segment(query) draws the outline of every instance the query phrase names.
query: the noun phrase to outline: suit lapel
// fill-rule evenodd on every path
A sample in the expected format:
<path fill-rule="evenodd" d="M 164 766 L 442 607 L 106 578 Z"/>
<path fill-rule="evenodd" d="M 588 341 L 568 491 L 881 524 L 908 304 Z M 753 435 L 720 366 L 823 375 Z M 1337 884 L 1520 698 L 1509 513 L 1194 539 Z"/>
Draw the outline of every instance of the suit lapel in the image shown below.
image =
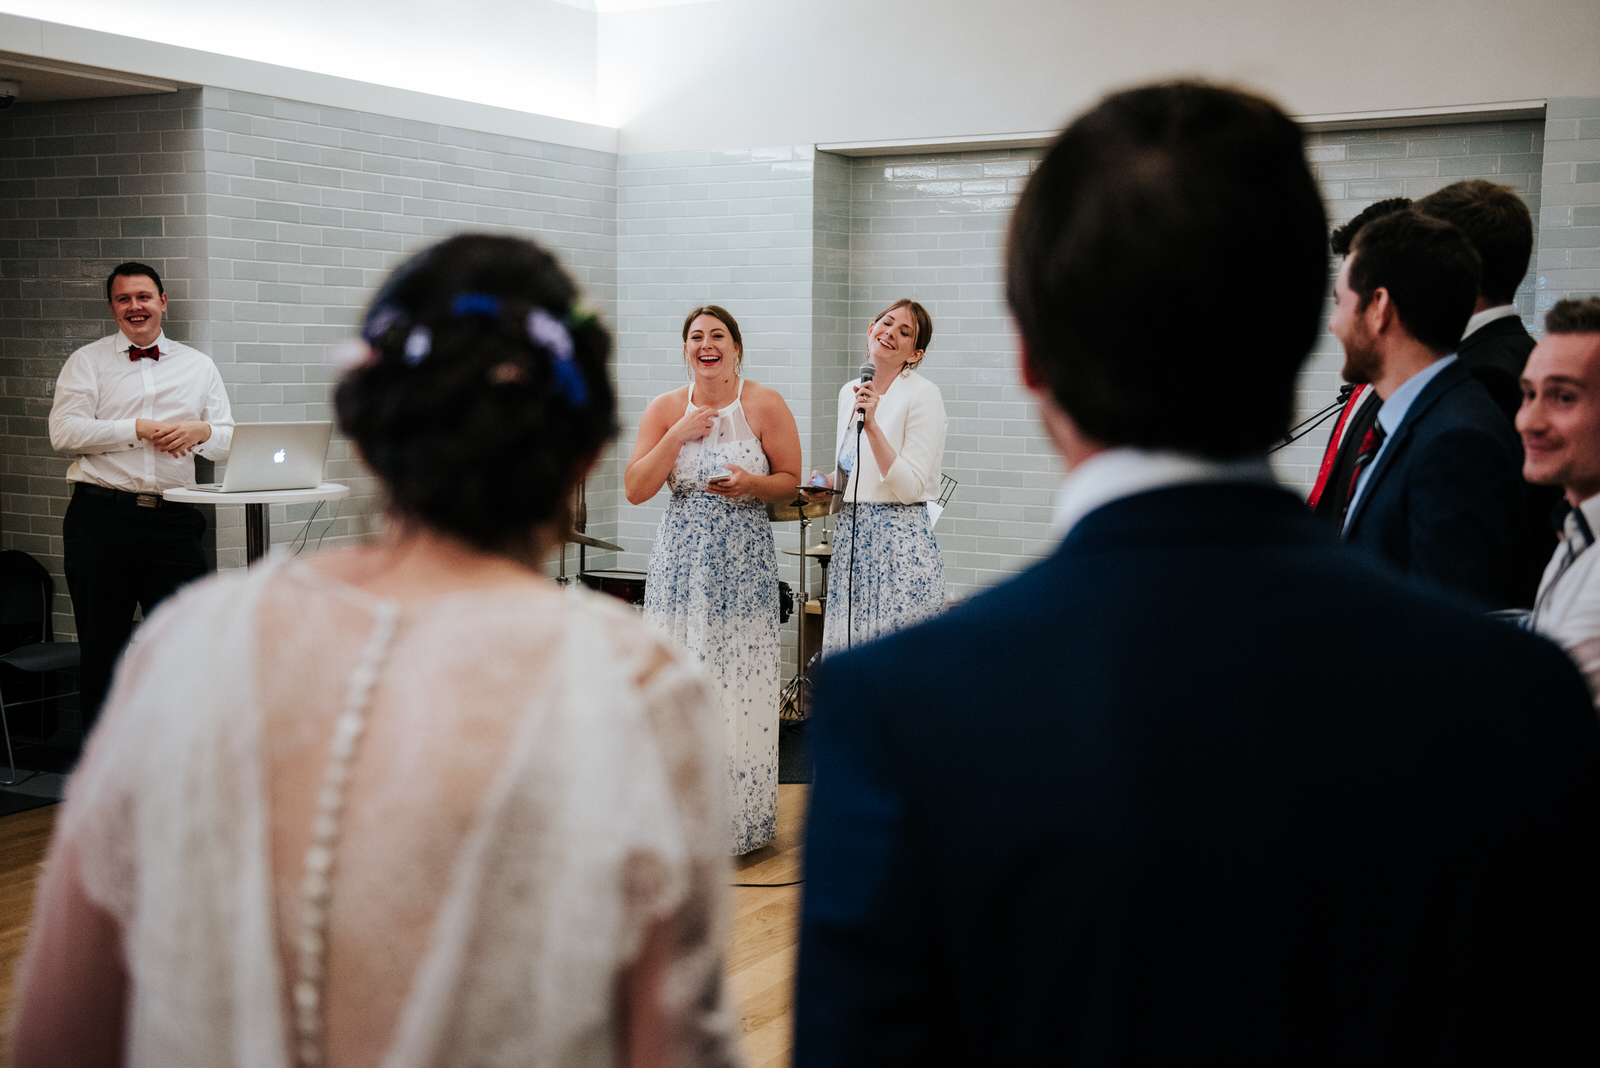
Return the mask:
<path fill-rule="evenodd" d="M 1444 394 L 1470 377 L 1470 373 L 1459 360 L 1440 371 L 1414 400 L 1400 426 L 1390 438 L 1372 469 L 1365 487 L 1345 525 L 1346 535 L 1353 533 L 1361 517 L 1379 489 L 1383 479 L 1399 460 L 1416 426 Z"/>

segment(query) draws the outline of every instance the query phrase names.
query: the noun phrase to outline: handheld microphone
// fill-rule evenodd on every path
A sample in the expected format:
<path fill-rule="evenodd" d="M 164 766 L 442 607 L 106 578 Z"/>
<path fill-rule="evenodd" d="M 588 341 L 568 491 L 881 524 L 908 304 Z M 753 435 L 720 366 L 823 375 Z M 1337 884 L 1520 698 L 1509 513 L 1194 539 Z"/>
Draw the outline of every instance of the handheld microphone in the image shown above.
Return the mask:
<path fill-rule="evenodd" d="M 875 364 L 869 361 L 863 363 L 859 369 L 859 376 L 863 385 L 874 380 L 876 372 Z M 860 433 L 864 426 L 864 408 L 858 408 L 857 413 L 858 417 L 856 430 Z"/>

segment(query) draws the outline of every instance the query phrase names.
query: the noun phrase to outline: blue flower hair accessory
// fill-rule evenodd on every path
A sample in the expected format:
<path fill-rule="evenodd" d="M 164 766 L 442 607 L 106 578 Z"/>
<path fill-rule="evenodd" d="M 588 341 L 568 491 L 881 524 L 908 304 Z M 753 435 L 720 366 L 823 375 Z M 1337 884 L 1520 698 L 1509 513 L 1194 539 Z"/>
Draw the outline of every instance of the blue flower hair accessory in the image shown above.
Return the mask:
<path fill-rule="evenodd" d="M 374 309 L 368 317 L 362 331 L 362 339 L 370 345 L 375 343 L 389 329 L 403 318 L 403 312 L 392 305 L 383 305 Z"/>
<path fill-rule="evenodd" d="M 478 315 L 496 317 L 501 314 L 502 304 L 499 299 L 486 294 L 476 293 L 464 293 L 456 296 L 451 303 L 451 314 L 456 317 L 464 317 L 470 315 Z"/>
<path fill-rule="evenodd" d="M 575 346 L 570 333 L 565 325 L 544 308 L 536 307 L 525 316 L 524 327 L 531 342 L 548 352 L 552 359 L 552 369 L 559 388 L 573 407 L 581 408 L 587 405 L 588 387 L 574 358 Z"/>
<path fill-rule="evenodd" d="M 557 388 L 573 407 L 582 408 L 588 403 L 588 386 L 575 359 L 575 345 L 567 322 L 578 328 L 594 320 L 594 316 L 575 304 L 565 323 L 543 307 L 534 307 L 523 319 L 524 332 L 531 343 L 548 354 Z M 470 292 L 456 295 L 449 306 L 452 317 L 481 316 L 495 318 L 504 314 L 504 303 L 498 298 L 487 294 Z M 405 321 L 405 313 L 391 304 L 373 310 L 364 325 L 362 337 L 370 345 L 375 345 L 389 330 Z M 418 323 L 408 333 L 403 350 L 404 361 L 411 366 L 417 365 L 431 353 L 433 332 L 426 326 Z M 491 372 L 491 381 L 497 385 L 524 381 L 524 375 L 517 367 L 504 365 Z"/>
<path fill-rule="evenodd" d="M 404 350 L 404 357 L 408 365 L 414 366 L 431 353 L 432 336 L 431 331 L 424 325 L 417 325 L 411 331 L 406 340 Z"/>

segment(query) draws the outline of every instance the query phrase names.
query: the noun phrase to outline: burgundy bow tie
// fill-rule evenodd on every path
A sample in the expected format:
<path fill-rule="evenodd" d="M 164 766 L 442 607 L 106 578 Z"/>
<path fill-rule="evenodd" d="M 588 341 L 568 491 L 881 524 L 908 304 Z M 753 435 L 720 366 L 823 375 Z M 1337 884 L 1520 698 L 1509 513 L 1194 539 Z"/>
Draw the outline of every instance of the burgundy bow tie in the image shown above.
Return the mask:
<path fill-rule="evenodd" d="M 158 345 L 153 345 L 147 348 L 140 348 L 136 346 L 130 346 L 128 353 L 128 357 L 132 362 L 136 362 L 142 358 L 148 358 L 152 360 L 158 360 L 161 354 Z"/>

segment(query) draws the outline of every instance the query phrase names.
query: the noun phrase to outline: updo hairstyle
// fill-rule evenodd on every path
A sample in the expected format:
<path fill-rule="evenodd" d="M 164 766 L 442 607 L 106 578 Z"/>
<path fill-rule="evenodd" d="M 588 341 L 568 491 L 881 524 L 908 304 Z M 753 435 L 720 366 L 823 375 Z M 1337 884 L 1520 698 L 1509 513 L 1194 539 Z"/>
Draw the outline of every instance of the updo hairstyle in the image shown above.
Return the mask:
<path fill-rule="evenodd" d="M 576 287 L 550 255 L 530 241 L 506 236 L 463 234 L 418 253 L 396 269 L 371 302 L 362 328 L 371 356 L 342 377 L 334 395 L 339 424 L 386 487 L 391 511 L 488 551 L 524 557 L 535 529 L 566 518 L 568 491 L 581 470 L 616 432 L 616 399 L 607 366 L 611 338 L 593 315 L 578 308 Z"/>

